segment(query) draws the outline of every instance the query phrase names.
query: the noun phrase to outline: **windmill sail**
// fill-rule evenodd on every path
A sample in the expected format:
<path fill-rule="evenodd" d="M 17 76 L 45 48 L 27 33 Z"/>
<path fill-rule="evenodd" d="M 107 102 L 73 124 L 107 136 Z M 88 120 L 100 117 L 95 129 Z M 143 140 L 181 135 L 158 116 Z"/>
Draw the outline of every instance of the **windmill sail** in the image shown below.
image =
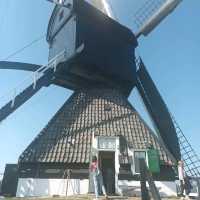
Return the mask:
<path fill-rule="evenodd" d="M 42 66 L 34 72 L 34 76 L 30 78 L 30 77 L 24 82 L 19 86 L 17 87 L 11 92 L 12 96 L 8 95 L 0 97 L 0 103 L 2 104 L 3 101 L 4 105 L 0 110 L 0 122 L 2 121 L 22 105 L 35 94 L 43 87 L 45 86 L 49 86 L 49 84 L 51 84 L 56 71 L 57 65 L 65 60 L 65 50 L 55 56 L 52 60 L 50 60 L 48 64 L 44 66 Z M 7 68 L 12 68 L 12 63 L 7 62 Z M 4 103 L 5 99 L 3 98 L 7 96 L 6 103 Z M 34 68 L 31 64 L 27 66 Z M 27 68 L 24 65 L 23 68 Z M 25 84 L 26 82 L 26 86 L 25 88 Z M 36 68 L 38 67 L 37 65 Z"/>
<path fill-rule="evenodd" d="M 136 14 L 135 15 L 135 22 L 137 25 L 139 30 L 138 31 L 136 34 L 137 38 L 138 37 L 141 35 L 147 36 L 150 32 L 156 28 L 169 14 L 174 11 L 174 9 L 183 1 L 181 0 L 173 0 L 157 1 L 156 3 L 156 0 L 148 0 L 142 8 L 138 10 Z"/>
<path fill-rule="evenodd" d="M 150 115 L 154 122 L 159 134 L 160 139 L 161 139 L 166 147 L 176 160 L 181 160 L 180 149 L 177 134 L 172 120 L 169 112 L 166 105 L 163 100 L 158 90 L 153 82 L 153 81 L 147 71 L 142 61 L 141 60 L 139 67 L 140 67 L 137 73 L 137 87 L 147 109 Z"/>
<path fill-rule="evenodd" d="M 4 61 L 0 61 L 0 69 L 18 70 L 30 71 L 34 71 L 38 70 L 41 66 L 41 65 L 32 64 L 28 63 L 14 62 Z"/>
<path fill-rule="evenodd" d="M 7 118 L 7 117 L 22 105 L 28 100 L 35 94 L 44 86 L 46 86 L 50 84 L 52 79 L 53 75 L 52 71 L 50 71 L 46 73 L 46 75 L 41 77 L 37 82 L 37 84 L 35 88 L 32 87 L 34 87 L 34 83 L 33 83 L 23 90 L 22 92 L 12 99 L 4 106 L 0 109 L 0 122 Z"/>

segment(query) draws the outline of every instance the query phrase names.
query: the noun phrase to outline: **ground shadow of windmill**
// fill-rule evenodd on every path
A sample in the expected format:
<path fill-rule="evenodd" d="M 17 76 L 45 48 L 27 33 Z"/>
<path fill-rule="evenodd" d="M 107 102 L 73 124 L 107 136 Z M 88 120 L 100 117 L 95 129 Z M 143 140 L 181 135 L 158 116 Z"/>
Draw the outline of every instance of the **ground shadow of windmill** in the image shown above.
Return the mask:
<path fill-rule="evenodd" d="M 72 95 L 42 131 L 20 156 L 19 161 L 19 185 L 23 186 L 24 179 L 29 178 L 37 179 L 41 178 L 45 179 L 56 178 L 65 179 L 65 169 L 71 169 L 71 179 L 89 179 L 88 167 L 92 155 L 104 151 L 112 151 L 109 158 L 103 155 L 101 162 L 112 158 L 116 164 L 114 168 L 116 178 L 110 181 L 113 185 L 122 177 L 127 180 L 131 176 L 134 181 L 136 172 L 131 169 L 134 151 L 146 151 L 150 146 L 159 151 L 159 158 L 162 162 L 159 174 L 154 177 L 160 180 L 175 180 L 175 175 L 173 168 L 178 160 L 182 160 L 177 133 L 172 119 L 168 109 L 141 59 L 135 59 L 135 49 L 138 45 L 136 36 L 130 30 L 108 16 L 85 1 L 72 0 L 64 6 L 58 5 L 54 8 L 48 27 L 47 38 L 50 47 L 49 54 L 49 63 L 45 66 L 39 66 L 23 63 L 0 62 L 2 68 L 35 71 L 33 82 L 25 89 L 16 94 L 13 99 L 0 109 L 0 121 L 3 120 L 42 88 L 54 84 L 74 90 Z M 156 127 L 157 135 L 153 133 L 127 99 L 133 88 L 137 88 L 148 111 Z M 146 34 L 166 16 L 166 10 L 171 11 L 181 2 L 176 0 L 165 3 L 152 19 L 151 26 L 142 26 L 142 32 L 138 32 L 137 35 Z M 119 193 L 119 188 L 116 183 L 116 188 L 110 193 Z M 48 173 L 50 168 L 55 172 Z"/>

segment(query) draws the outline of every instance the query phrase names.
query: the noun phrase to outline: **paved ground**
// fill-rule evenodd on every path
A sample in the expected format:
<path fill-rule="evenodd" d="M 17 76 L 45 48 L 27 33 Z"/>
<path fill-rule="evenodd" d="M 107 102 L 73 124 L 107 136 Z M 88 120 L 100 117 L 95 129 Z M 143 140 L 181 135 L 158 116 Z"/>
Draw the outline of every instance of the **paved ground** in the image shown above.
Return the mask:
<path fill-rule="evenodd" d="M 0 200 L 93 200 L 94 198 L 94 196 L 92 195 L 76 195 L 78 196 L 62 197 L 53 197 L 45 198 L 47 197 L 39 198 L 33 198 L 35 197 L 31 198 L 5 198 L 1 199 L 0 197 Z M 109 197 L 108 200 L 126 200 L 129 198 L 121 197 Z M 100 198 L 98 199 L 100 200 L 106 200 L 106 198 L 102 197 Z M 134 198 L 134 200 L 140 200 L 140 198 Z"/>
<path fill-rule="evenodd" d="M 62 197 L 57 197 L 41 198 L 7 198 L 1 199 L 0 197 L 0 200 L 93 200 L 94 196 L 87 195 L 83 195 L 81 196 L 76 196 L 61 198 Z M 127 197 L 109 197 L 109 200 L 141 200 L 141 198 L 137 197 L 125 198 Z M 181 198 L 177 198 L 176 197 L 172 198 L 167 198 L 163 200 L 169 200 L 167 199 L 174 200 L 178 200 Z M 106 199 L 102 197 L 102 198 L 98 199 L 100 200 L 104 200 Z"/>

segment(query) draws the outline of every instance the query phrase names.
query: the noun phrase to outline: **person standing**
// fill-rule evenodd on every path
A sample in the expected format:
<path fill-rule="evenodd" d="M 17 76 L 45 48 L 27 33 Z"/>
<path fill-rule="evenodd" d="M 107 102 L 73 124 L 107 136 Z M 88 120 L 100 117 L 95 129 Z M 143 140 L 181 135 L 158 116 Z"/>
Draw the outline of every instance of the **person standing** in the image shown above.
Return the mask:
<path fill-rule="evenodd" d="M 190 181 L 190 177 L 186 175 L 184 178 L 184 183 L 185 195 L 186 199 L 190 199 L 189 197 L 190 191 L 191 193 L 192 186 Z"/>
<path fill-rule="evenodd" d="M 185 174 L 184 169 L 184 163 L 182 160 L 178 162 L 178 175 L 180 183 L 180 194 L 183 199 L 184 197 L 184 192 L 185 194 L 186 199 L 189 199 L 189 194 L 191 190 L 192 187 L 190 182 L 190 178 Z"/>
<path fill-rule="evenodd" d="M 180 183 L 180 193 L 181 197 L 184 197 L 184 175 L 185 177 L 184 172 L 184 164 L 182 160 L 181 159 L 178 163 L 178 176 Z"/>
<path fill-rule="evenodd" d="M 99 188 L 101 188 L 103 193 L 107 199 L 107 196 L 103 182 L 103 180 L 101 172 L 98 165 L 98 161 L 96 156 L 93 156 L 92 158 L 92 162 L 90 166 L 90 171 L 92 175 L 94 185 L 95 195 L 96 198 L 94 199 L 96 200 L 98 199 L 100 191 L 99 192 Z"/>

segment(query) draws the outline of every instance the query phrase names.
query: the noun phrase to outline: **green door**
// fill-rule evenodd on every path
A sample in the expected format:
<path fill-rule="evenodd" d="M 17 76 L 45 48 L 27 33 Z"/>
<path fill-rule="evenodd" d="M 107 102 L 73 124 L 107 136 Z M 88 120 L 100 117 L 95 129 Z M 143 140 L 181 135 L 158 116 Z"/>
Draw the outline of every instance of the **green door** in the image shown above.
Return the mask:
<path fill-rule="evenodd" d="M 160 162 L 158 150 L 153 149 L 149 149 L 147 152 L 148 163 L 149 169 L 152 173 L 159 173 L 160 171 Z"/>

